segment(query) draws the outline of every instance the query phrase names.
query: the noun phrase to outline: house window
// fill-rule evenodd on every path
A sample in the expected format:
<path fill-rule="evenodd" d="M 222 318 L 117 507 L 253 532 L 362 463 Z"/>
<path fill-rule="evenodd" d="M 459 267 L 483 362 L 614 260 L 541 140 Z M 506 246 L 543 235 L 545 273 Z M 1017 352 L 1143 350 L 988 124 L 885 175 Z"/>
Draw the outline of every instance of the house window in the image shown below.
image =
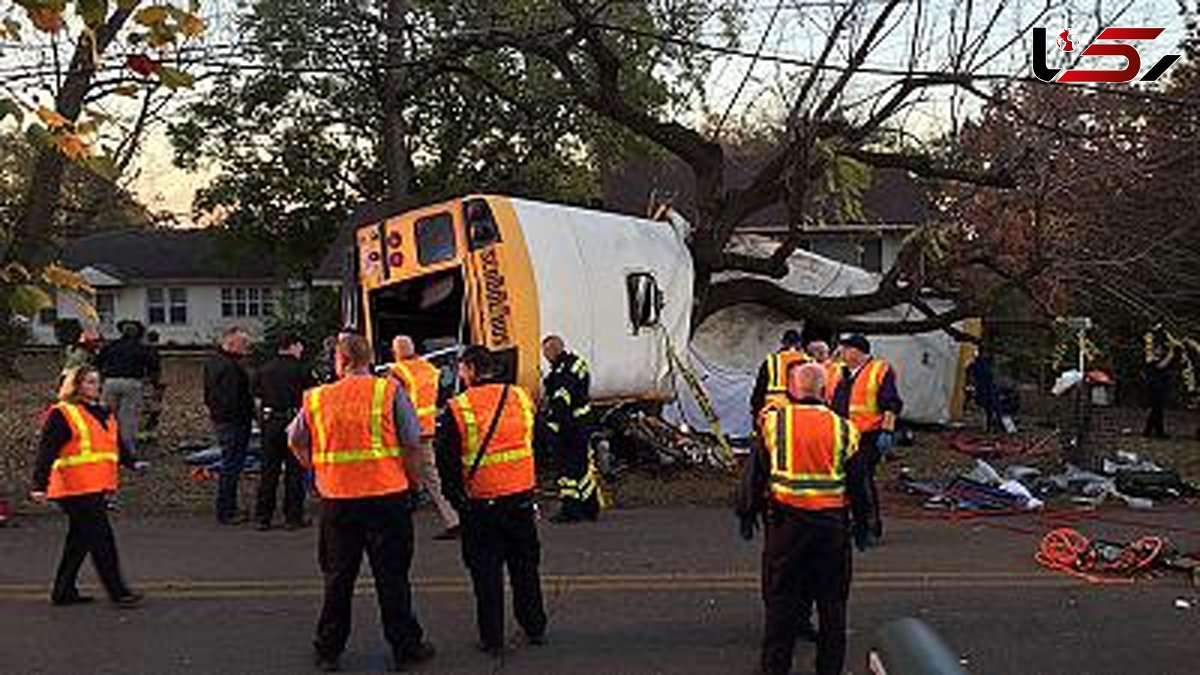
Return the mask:
<path fill-rule="evenodd" d="M 48 326 L 52 325 L 56 322 L 58 317 L 57 309 L 54 305 L 42 308 L 38 312 L 38 323 L 44 326 Z"/>
<path fill-rule="evenodd" d="M 235 287 L 221 289 L 221 312 L 223 318 L 265 317 L 273 315 L 275 311 L 275 294 L 273 288 L 251 287 Z"/>
<path fill-rule="evenodd" d="M 873 238 L 862 241 L 861 248 L 861 267 L 867 271 L 874 272 L 883 272 L 882 247 L 882 238 Z"/>
<path fill-rule="evenodd" d="M 147 320 L 150 325 L 183 325 L 188 323 L 187 298 L 187 289 L 178 287 L 167 288 L 161 287 L 146 288 Z"/>
<path fill-rule="evenodd" d="M 97 291 L 95 297 L 95 308 L 98 320 L 101 326 L 111 327 L 115 324 L 116 293 L 109 291 Z"/>

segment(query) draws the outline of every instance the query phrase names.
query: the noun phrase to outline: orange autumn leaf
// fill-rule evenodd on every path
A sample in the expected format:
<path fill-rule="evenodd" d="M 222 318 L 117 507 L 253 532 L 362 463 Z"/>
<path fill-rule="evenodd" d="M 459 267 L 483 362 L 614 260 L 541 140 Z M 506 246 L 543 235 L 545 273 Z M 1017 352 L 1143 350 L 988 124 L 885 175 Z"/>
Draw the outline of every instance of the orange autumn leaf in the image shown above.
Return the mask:
<path fill-rule="evenodd" d="M 64 27 L 64 20 L 61 11 L 47 7 L 36 7 L 28 10 L 30 20 L 38 30 L 49 33 L 56 33 Z"/>
<path fill-rule="evenodd" d="M 38 117 L 51 129 L 58 129 L 66 126 L 69 124 L 68 120 L 56 111 L 45 106 L 40 106 L 37 111 Z"/>
<path fill-rule="evenodd" d="M 181 32 L 188 38 L 194 38 L 198 37 L 204 33 L 206 26 L 204 20 L 194 14 L 187 14 L 183 19 L 180 25 Z"/>
<path fill-rule="evenodd" d="M 80 159 L 89 155 L 89 146 L 79 137 L 73 134 L 65 134 L 60 136 L 56 140 L 56 144 L 60 152 L 67 157 L 71 159 Z"/>

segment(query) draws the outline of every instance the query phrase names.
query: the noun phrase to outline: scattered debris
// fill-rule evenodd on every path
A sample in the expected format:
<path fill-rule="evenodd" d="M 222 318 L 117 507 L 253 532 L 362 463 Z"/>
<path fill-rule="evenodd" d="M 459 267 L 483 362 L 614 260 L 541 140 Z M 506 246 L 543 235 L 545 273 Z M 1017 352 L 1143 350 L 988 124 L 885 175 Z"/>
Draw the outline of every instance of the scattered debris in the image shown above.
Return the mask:
<path fill-rule="evenodd" d="M 1061 528 L 1049 532 L 1043 539 L 1034 557 L 1038 562 L 1049 569 L 1060 571 L 1086 580 L 1092 583 L 1130 583 L 1162 562 L 1165 552 L 1170 550 L 1170 544 L 1164 537 L 1146 536 L 1126 544 L 1122 544 L 1088 539 L 1078 531 L 1068 528 Z"/>
<path fill-rule="evenodd" d="M 1187 610 L 1192 609 L 1193 605 L 1190 601 L 1184 598 L 1177 598 L 1174 602 L 1175 608 L 1183 610 Z"/>

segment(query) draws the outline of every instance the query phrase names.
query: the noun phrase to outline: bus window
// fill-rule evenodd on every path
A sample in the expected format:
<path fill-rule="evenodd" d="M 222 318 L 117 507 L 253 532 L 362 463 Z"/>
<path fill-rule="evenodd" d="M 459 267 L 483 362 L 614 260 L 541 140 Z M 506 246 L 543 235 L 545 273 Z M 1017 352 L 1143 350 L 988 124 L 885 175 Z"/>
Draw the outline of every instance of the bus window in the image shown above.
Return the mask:
<path fill-rule="evenodd" d="M 418 220 L 415 226 L 418 262 L 423 266 L 427 266 L 453 259 L 456 254 L 456 243 L 452 216 L 446 212 Z"/>
<path fill-rule="evenodd" d="M 482 199 L 476 199 L 465 202 L 464 207 L 465 219 L 470 246 L 470 250 L 474 251 L 500 241 L 500 234 L 488 203 Z"/>

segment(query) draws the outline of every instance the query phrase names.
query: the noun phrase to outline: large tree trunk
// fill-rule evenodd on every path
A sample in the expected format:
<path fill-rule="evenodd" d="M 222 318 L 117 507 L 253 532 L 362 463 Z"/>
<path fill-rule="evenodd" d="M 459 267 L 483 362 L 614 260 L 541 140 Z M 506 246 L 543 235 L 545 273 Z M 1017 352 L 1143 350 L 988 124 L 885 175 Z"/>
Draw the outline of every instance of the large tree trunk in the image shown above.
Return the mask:
<path fill-rule="evenodd" d="M 407 140 L 407 126 L 403 114 L 403 108 L 407 84 L 407 52 L 404 26 L 407 7 L 407 0 L 386 0 L 384 15 L 385 33 L 387 41 L 385 68 L 381 90 L 380 89 L 382 150 L 386 179 L 386 202 L 393 208 L 402 208 L 410 194 L 413 170 Z"/>

